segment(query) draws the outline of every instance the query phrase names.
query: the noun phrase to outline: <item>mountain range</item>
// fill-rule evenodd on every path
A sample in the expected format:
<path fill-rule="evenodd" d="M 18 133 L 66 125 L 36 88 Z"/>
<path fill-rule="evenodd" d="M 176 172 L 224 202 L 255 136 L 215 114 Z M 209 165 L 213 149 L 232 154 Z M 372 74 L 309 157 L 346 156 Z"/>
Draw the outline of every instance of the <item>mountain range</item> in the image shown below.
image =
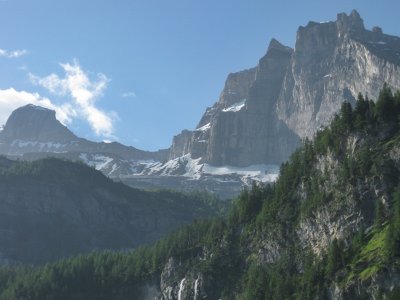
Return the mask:
<path fill-rule="evenodd" d="M 321 23 L 311 22 L 298 29 L 295 48 L 286 47 L 273 38 L 257 67 L 229 75 L 218 101 L 203 114 L 195 130 L 184 130 L 174 137 L 170 148 L 153 152 L 144 151 L 117 143 L 98 143 L 79 138 L 57 120 L 54 111 L 31 104 L 14 110 L 0 133 L 0 196 L 0 299 L 155 299 L 159 300 L 208 299 L 400 299 L 400 91 L 400 80 L 400 38 L 384 34 L 379 26 L 367 31 L 359 14 L 353 10 L 349 15 L 340 13 L 335 21 Z M 184 194 L 167 190 L 143 191 L 123 184 L 149 188 L 160 186 L 182 189 L 205 189 L 227 199 L 241 192 L 232 202 L 218 201 L 202 193 Z M 227 202 L 230 206 L 229 212 L 221 214 Z M 16 261 L 26 265 L 15 266 Z"/>
<path fill-rule="evenodd" d="M 382 28 L 365 29 L 362 19 L 356 10 L 348 14 L 340 13 L 336 20 L 322 23 L 311 22 L 298 28 L 294 49 L 283 45 L 273 38 L 267 51 L 256 67 L 229 75 L 218 101 L 203 114 L 195 130 L 184 130 L 174 137 L 170 148 L 153 152 L 144 151 L 116 143 L 96 143 L 79 138 L 57 121 L 53 111 L 30 105 L 20 108 L 13 112 L 0 135 L 0 154 L 27 159 L 36 159 L 49 154 L 84 161 L 112 178 L 120 180 L 134 187 L 146 188 L 160 186 L 184 190 L 198 189 L 212 192 L 225 199 L 238 194 L 244 185 L 248 185 L 253 181 L 271 182 L 277 179 L 279 167 L 305 138 L 311 138 L 329 122 L 345 100 L 355 105 L 357 94 L 361 92 L 371 99 L 376 99 L 384 82 L 394 90 L 400 89 L 400 38 L 383 33 Z"/>
<path fill-rule="evenodd" d="M 227 215 L 206 220 L 198 220 L 161 239 L 151 246 L 127 252 L 99 252 L 78 256 L 39 267 L 0 268 L 0 299 L 10 300 L 17 299 L 41 300 L 46 299 L 124 299 L 189 300 L 210 299 L 233 300 L 328 299 L 346 300 L 359 299 L 380 299 L 397 300 L 400 296 L 400 126 L 400 93 L 393 94 L 385 85 L 376 103 L 360 95 L 354 108 L 348 101 L 343 103 L 338 114 L 327 128 L 319 131 L 313 141 L 306 140 L 282 166 L 279 178 L 271 185 L 253 185 L 251 190 L 245 189 L 231 206 Z"/>

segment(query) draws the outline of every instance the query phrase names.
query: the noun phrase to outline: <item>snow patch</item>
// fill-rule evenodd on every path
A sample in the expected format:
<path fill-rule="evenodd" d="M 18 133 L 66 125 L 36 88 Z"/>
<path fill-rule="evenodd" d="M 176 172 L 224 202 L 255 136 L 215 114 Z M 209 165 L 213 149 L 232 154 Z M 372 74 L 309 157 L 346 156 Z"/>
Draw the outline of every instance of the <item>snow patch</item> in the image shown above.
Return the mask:
<path fill-rule="evenodd" d="M 96 170 L 102 170 L 106 167 L 113 161 L 113 158 L 106 156 L 97 154 L 91 155 L 86 154 L 88 153 L 80 153 L 79 157 L 84 163 L 90 166 L 95 167 Z M 114 169 L 115 164 L 112 166 Z"/>
<path fill-rule="evenodd" d="M 225 175 L 237 175 L 241 177 L 244 182 L 249 182 L 253 180 L 264 182 L 275 182 L 279 175 L 279 166 L 277 165 L 263 164 L 253 165 L 245 167 L 221 166 L 217 167 L 205 163 L 201 163 L 201 158 L 192 159 L 188 153 L 187 155 L 171 160 L 165 163 L 158 162 L 147 165 L 141 174 L 168 176 L 182 176 L 194 179 L 199 179 L 204 175 L 224 176 Z M 223 180 L 225 183 L 226 179 Z"/>
<path fill-rule="evenodd" d="M 209 123 L 206 124 L 201 127 L 196 129 L 196 131 L 206 131 L 210 129 L 211 128 L 211 124 Z"/>
<path fill-rule="evenodd" d="M 259 164 L 255 165 L 251 165 L 247 167 L 243 167 L 223 166 L 218 167 L 212 166 L 208 164 L 204 164 L 203 169 L 202 168 L 204 174 L 217 175 L 224 175 L 237 174 L 249 179 L 255 180 L 263 182 L 272 182 L 276 181 L 279 175 L 279 166 L 275 165 Z"/>
<path fill-rule="evenodd" d="M 63 148 L 68 145 L 56 142 L 41 142 L 33 141 L 17 140 L 19 139 L 15 140 L 11 143 L 11 147 L 23 148 L 30 147 L 38 148 L 41 152 L 52 152 L 57 153 L 62 152 L 64 151 L 54 151 L 56 150 L 60 150 L 58 149 Z"/>
<path fill-rule="evenodd" d="M 227 108 L 225 108 L 221 111 L 226 112 L 237 112 L 241 110 L 245 105 L 246 103 L 246 99 L 241 100 L 243 101 L 238 102 Z"/>
<path fill-rule="evenodd" d="M 380 41 L 376 42 L 372 41 L 367 42 L 371 44 L 386 45 L 387 43 L 388 42 Z"/>

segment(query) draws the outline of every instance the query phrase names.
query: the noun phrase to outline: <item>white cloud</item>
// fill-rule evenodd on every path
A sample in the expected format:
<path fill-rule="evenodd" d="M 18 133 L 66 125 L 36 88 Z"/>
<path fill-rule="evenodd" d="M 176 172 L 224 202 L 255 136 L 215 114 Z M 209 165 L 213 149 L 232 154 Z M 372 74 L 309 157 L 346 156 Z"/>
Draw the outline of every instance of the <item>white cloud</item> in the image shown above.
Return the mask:
<path fill-rule="evenodd" d="M 128 92 L 122 93 L 121 97 L 122 96 L 124 98 L 136 98 L 136 93 L 131 91 L 132 92 Z"/>
<path fill-rule="evenodd" d="M 28 104 L 32 104 L 52 109 L 56 111 L 56 115 L 58 120 L 65 124 L 71 121 L 71 116 L 73 116 L 74 112 L 70 106 L 66 104 L 59 106 L 54 105 L 48 98 L 41 97 L 38 93 L 31 93 L 24 91 L 18 91 L 12 88 L 8 89 L 0 90 L 0 124 L 5 124 L 10 114 L 17 108 Z"/>
<path fill-rule="evenodd" d="M 42 78 L 30 73 L 30 78 L 33 83 L 41 86 L 48 90 L 52 94 L 65 97 L 70 97 L 72 101 L 68 102 L 68 109 L 65 109 L 69 118 L 79 116 L 86 119 L 91 127 L 97 135 L 102 136 L 111 137 L 114 131 L 113 121 L 119 117 L 115 112 L 106 113 L 94 105 L 96 101 L 103 93 L 109 81 L 107 77 L 103 74 L 99 73 L 94 80 L 90 78 L 86 72 L 85 73 L 75 59 L 72 63 L 60 64 L 66 75 L 62 78 L 54 73 Z"/>
<path fill-rule="evenodd" d="M 20 49 L 9 51 L 2 49 L 0 49 L 0 56 L 10 58 L 17 58 L 25 55 L 29 52 L 28 51 L 24 49 L 20 50 Z"/>

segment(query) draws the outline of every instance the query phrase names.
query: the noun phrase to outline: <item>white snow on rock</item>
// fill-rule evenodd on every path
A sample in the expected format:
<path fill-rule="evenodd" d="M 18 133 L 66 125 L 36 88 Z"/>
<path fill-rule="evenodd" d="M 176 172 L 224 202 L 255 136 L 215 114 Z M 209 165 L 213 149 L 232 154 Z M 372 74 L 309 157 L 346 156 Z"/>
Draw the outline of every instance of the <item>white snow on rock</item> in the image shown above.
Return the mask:
<path fill-rule="evenodd" d="M 165 163 L 160 163 L 160 162 L 148 165 L 141 174 L 151 175 L 172 176 L 182 176 L 194 179 L 199 179 L 205 175 L 213 175 L 217 176 L 230 175 L 236 175 L 242 177 L 244 182 L 249 182 L 253 180 L 264 182 L 275 182 L 279 175 L 279 166 L 263 164 L 253 165 L 245 167 L 221 166 L 217 167 L 205 163 L 201 163 L 201 158 L 192 159 L 188 153 L 187 155 L 171 160 Z"/>
<path fill-rule="evenodd" d="M 113 161 L 113 158 L 107 156 L 96 154 L 92 155 L 85 153 L 81 153 L 79 156 L 80 159 L 87 165 L 95 167 L 96 170 L 102 170 L 106 167 Z"/>
<path fill-rule="evenodd" d="M 49 152 L 60 153 L 65 151 L 58 151 L 67 146 L 67 144 L 64 144 L 56 142 L 46 142 L 28 141 L 16 139 L 11 143 L 11 147 L 14 148 L 24 148 L 28 147 L 33 148 L 37 148 L 37 151 L 44 152 Z"/>
<path fill-rule="evenodd" d="M 204 164 L 203 169 L 203 174 L 218 175 L 224 175 L 237 174 L 247 178 L 263 182 L 275 182 L 279 175 L 279 166 L 275 165 L 260 164 L 256 165 L 251 165 L 247 167 L 243 167 L 223 166 L 217 167 L 206 164 Z"/>
<path fill-rule="evenodd" d="M 246 99 L 241 100 L 243 101 L 238 102 L 227 108 L 225 108 L 221 111 L 226 112 L 237 112 L 241 110 L 245 105 L 246 103 Z"/>
<path fill-rule="evenodd" d="M 206 124 L 201 127 L 196 129 L 196 131 L 206 131 L 210 129 L 211 128 L 211 124 L 209 123 Z"/>

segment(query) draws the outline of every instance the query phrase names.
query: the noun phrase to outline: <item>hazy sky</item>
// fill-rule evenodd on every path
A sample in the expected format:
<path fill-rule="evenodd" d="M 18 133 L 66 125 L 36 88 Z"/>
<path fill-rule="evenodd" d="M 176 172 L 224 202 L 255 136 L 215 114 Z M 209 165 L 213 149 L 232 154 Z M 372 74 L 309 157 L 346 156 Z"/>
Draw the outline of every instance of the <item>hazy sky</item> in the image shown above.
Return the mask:
<path fill-rule="evenodd" d="M 79 136 L 95 140 L 114 140 L 146 150 L 152 150 L 169 147 L 172 137 L 184 129 L 194 129 L 207 106 L 211 106 L 218 98 L 228 73 L 255 66 L 266 50 L 270 39 L 274 37 L 286 45 L 293 46 L 298 26 L 307 24 L 308 20 L 321 21 L 335 20 L 338 12 L 349 13 L 354 8 L 359 11 L 368 29 L 378 24 L 386 34 L 400 35 L 400 0 L 336 0 L 332 1 L 310 0 L 282 0 L 278 1 L 252 0 L 78 0 L 0 0 L 0 123 L 4 124 L 9 113 L 15 108 L 30 102 L 56 109 L 58 118 Z"/>

